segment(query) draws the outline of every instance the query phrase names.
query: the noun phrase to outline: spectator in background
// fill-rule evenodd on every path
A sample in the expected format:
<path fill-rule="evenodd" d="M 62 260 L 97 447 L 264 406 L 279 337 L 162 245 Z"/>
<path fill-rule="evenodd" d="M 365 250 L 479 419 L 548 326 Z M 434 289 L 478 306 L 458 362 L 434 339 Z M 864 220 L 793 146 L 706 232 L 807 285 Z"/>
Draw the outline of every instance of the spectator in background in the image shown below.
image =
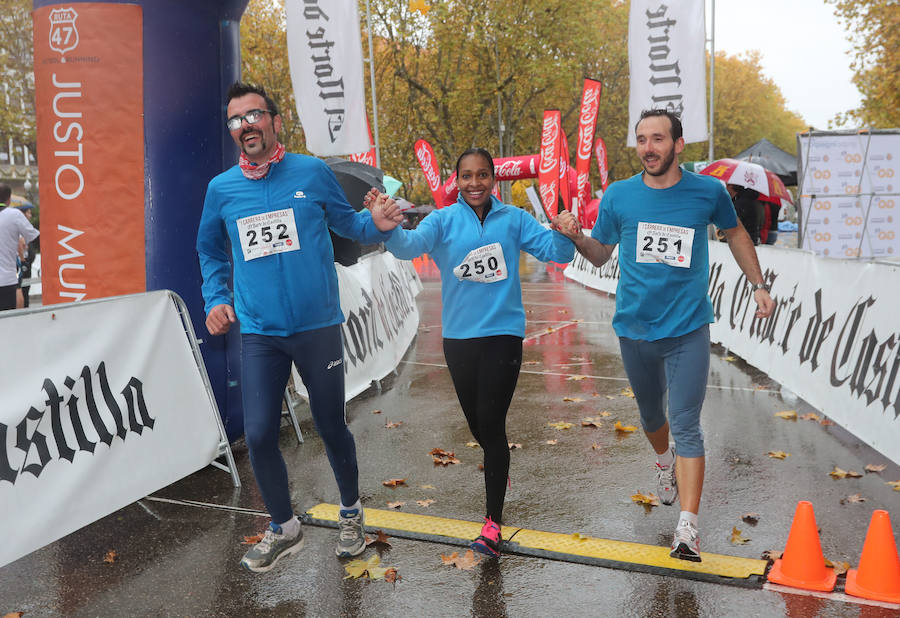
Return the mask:
<path fill-rule="evenodd" d="M 758 191 L 733 184 L 728 184 L 727 189 L 732 198 L 738 218 L 748 233 L 754 245 L 760 245 L 760 232 L 764 225 L 765 213 L 765 207 L 758 199 L 759 195 Z"/>
<path fill-rule="evenodd" d="M 17 270 L 17 262 L 20 236 L 24 238 L 26 242 L 30 242 L 39 236 L 38 232 L 19 209 L 9 207 L 11 196 L 11 189 L 8 185 L 0 184 L 0 311 L 16 308 L 17 291 L 19 290 L 19 282 Z"/>
<path fill-rule="evenodd" d="M 778 234 L 778 228 L 779 216 L 781 208 L 780 204 L 767 203 L 765 203 L 766 213 L 766 220 L 768 232 L 763 242 L 768 245 L 774 245 L 776 242 Z"/>
<path fill-rule="evenodd" d="M 19 258 L 20 262 L 19 277 L 19 286 L 21 290 L 22 298 L 22 305 L 25 309 L 30 306 L 29 296 L 31 287 L 28 281 L 32 276 L 32 266 L 36 256 L 39 246 L 39 239 L 35 239 L 28 243 L 22 235 L 19 239 Z M 32 214 L 33 206 L 30 204 L 27 204 L 15 207 L 23 213 L 30 224 L 32 221 Z"/>

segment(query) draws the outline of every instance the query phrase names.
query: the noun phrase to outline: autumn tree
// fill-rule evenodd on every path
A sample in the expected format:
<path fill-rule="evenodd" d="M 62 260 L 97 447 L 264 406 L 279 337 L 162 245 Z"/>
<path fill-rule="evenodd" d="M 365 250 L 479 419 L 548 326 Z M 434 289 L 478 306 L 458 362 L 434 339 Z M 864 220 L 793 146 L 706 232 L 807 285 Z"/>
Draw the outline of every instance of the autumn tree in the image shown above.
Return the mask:
<path fill-rule="evenodd" d="M 0 137 L 2 137 L 2 150 L 5 150 L 10 138 L 17 147 L 26 146 L 32 154 L 36 152 L 32 35 L 31 0 L 0 0 Z M 19 149 L 19 162 L 23 161 L 21 151 Z"/>
<path fill-rule="evenodd" d="M 283 0 L 250 0 L 240 24 L 242 67 L 242 81 L 262 86 L 278 105 L 284 122 L 280 139 L 289 151 L 306 153 L 305 139 L 296 110 L 287 51 L 286 17 Z"/>
<path fill-rule="evenodd" d="M 796 134 L 808 128 L 800 116 L 786 109 L 786 102 L 777 85 L 763 74 L 758 50 L 737 56 L 730 56 L 722 52 L 716 53 L 714 101 L 715 110 L 714 121 L 715 158 L 734 156 L 764 137 L 787 152 L 796 152 Z M 708 141 L 688 145 L 681 157 L 681 161 L 704 160 L 708 157 Z"/>
<path fill-rule="evenodd" d="M 834 122 L 839 125 L 853 120 L 863 125 L 880 128 L 900 127 L 900 4 L 895 0 L 826 0 L 835 6 L 835 14 L 845 21 L 849 34 L 848 39 L 853 44 L 855 55 L 851 68 L 855 73 L 853 81 L 862 95 L 862 105 L 858 108 L 838 115 Z"/>

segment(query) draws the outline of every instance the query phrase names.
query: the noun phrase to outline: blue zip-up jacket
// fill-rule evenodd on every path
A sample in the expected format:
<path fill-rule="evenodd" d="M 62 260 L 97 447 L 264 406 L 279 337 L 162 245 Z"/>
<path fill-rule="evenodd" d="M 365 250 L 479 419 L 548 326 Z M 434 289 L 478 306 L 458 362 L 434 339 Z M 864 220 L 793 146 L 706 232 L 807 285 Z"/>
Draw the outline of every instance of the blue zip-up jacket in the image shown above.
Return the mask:
<path fill-rule="evenodd" d="M 460 196 L 455 204 L 432 212 L 413 230 L 394 229 L 385 247 L 400 259 L 410 259 L 429 253 L 441 272 L 442 316 L 443 338 L 460 339 L 499 335 L 525 336 L 525 318 L 519 274 L 520 251 L 524 250 L 542 261 L 569 262 L 574 258 L 574 245 L 564 234 L 543 228 L 532 215 L 516 207 L 504 204 L 491 195 L 491 206 L 483 224 L 473 210 Z M 472 250 L 496 242 L 500 242 L 509 274 L 505 280 L 489 283 L 459 280 L 452 272 Z"/>
<path fill-rule="evenodd" d="M 283 336 L 342 323 L 345 319 L 340 307 L 338 283 L 329 228 L 339 235 L 369 244 L 384 241 L 390 235 L 378 231 L 367 210 L 357 213 L 349 204 L 333 172 L 323 161 L 310 156 L 288 153 L 282 161 L 272 165 L 263 180 L 246 179 L 237 165 L 216 176 L 209 182 L 198 231 L 197 248 L 203 280 L 202 292 L 207 314 L 216 304 L 233 304 L 243 333 Z M 293 210 L 300 249 L 244 261 L 236 220 L 249 216 L 289 208 Z M 232 262 L 234 287 L 233 301 L 228 285 Z M 231 253 L 229 257 L 226 240 L 231 242 Z"/>

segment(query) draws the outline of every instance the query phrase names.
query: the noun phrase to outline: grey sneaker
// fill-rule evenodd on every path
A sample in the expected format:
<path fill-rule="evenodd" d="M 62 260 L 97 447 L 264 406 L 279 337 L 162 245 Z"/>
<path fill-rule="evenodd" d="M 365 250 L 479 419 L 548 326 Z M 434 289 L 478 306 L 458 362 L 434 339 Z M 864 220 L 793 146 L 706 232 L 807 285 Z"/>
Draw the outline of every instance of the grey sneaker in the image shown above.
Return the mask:
<path fill-rule="evenodd" d="M 297 553 L 303 547 L 303 534 L 302 529 L 295 538 L 289 538 L 283 534 L 280 526 L 270 523 L 264 534 L 263 539 L 249 550 L 241 560 L 241 566 L 253 572 L 266 572 L 272 569 L 280 559 Z"/>
<path fill-rule="evenodd" d="M 663 466 L 658 463 L 655 463 L 657 478 L 657 494 L 664 505 L 672 505 L 678 497 L 678 491 L 675 470 L 675 460 L 670 466 Z M 674 446 L 672 450 L 674 456 Z"/>
<path fill-rule="evenodd" d="M 675 530 L 670 556 L 674 558 L 695 562 L 701 562 L 699 546 L 699 533 L 696 527 L 688 523 L 679 523 Z"/>
<path fill-rule="evenodd" d="M 356 556 L 362 553 L 366 548 L 364 525 L 364 514 L 362 509 L 353 509 L 348 511 L 341 510 L 339 513 L 339 539 L 335 552 L 337 556 L 343 558 Z"/>

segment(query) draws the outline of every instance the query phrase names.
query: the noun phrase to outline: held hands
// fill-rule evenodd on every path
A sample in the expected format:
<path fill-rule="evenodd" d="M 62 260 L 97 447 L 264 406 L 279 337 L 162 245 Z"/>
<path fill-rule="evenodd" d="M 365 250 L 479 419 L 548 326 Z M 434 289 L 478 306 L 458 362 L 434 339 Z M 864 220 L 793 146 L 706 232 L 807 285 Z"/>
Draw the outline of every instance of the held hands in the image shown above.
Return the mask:
<path fill-rule="evenodd" d="M 227 304 L 219 304 L 212 308 L 206 318 L 206 326 L 211 335 L 223 335 L 228 332 L 232 323 L 236 322 L 236 317 L 232 306 Z"/>
<path fill-rule="evenodd" d="M 563 210 L 555 217 L 551 223 L 551 228 L 563 234 L 574 241 L 583 236 L 580 225 L 575 217 L 571 212 Z"/>
<path fill-rule="evenodd" d="M 403 221 L 404 217 L 395 201 L 388 195 L 380 192 L 373 187 L 366 195 L 364 199 L 364 206 L 370 210 L 375 227 L 384 233 L 395 228 Z"/>

